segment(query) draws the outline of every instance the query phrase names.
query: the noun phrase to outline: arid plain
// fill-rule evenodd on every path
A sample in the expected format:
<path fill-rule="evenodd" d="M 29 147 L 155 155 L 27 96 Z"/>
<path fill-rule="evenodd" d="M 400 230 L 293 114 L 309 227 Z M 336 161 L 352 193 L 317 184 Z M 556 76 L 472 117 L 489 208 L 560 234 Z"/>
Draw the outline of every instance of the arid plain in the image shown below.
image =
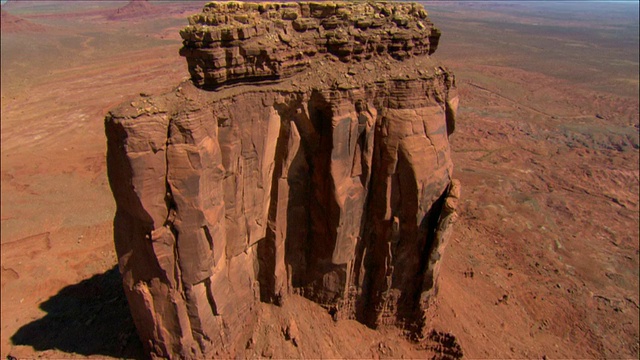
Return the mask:
<path fill-rule="evenodd" d="M 453 335 L 468 358 L 639 358 L 639 226 L 638 3 L 539 2 L 466 3 L 436 2 L 424 4 L 432 20 L 444 32 L 435 56 L 455 73 L 461 101 L 456 131 L 451 139 L 456 175 L 463 187 L 460 216 L 443 260 L 437 303 L 432 308 L 432 328 Z M 186 24 L 185 16 L 199 9 L 204 2 L 156 2 L 119 11 L 128 2 L 13 2 L 2 6 L 1 230 L 2 282 L 1 356 L 59 358 L 82 356 L 138 357 L 142 354 L 120 285 L 112 236 L 112 222 L 115 206 L 106 176 L 104 116 L 109 109 L 139 93 L 163 94 L 188 77 L 185 60 L 178 55 L 180 44 L 178 30 Z M 399 341 L 393 332 L 376 333 L 352 322 L 331 333 L 331 318 L 312 304 L 301 302 L 307 317 L 298 321 L 303 332 L 307 323 L 327 324 L 320 337 L 326 346 L 352 347 L 365 357 L 415 357 L 411 343 Z"/>

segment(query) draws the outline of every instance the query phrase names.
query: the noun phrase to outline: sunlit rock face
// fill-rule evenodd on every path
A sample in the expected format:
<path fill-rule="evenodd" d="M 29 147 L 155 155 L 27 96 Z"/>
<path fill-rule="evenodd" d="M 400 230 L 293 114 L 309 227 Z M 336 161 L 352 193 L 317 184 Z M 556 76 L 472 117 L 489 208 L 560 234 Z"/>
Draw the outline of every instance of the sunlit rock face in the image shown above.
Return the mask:
<path fill-rule="evenodd" d="M 435 292 L 439 261 L 455 216 L 460 186 L 452 177 L 449 138 L 454 129 L 458 98 L 453 74 L 428 56 L 435 51 L 440 34 L 421 5 L 406 3 L 213 3 L 189 19 L 190 23 L 181 33 L 185 44 L 179 53 L 186 58 L 191 78 L 170 93 L 154 97 L 141 96 L 111 111 L 105 119 L 109 179 L 117 205 L 113 231 L 124 287 L 140 337 L 151 356 L 185 358 L 232 356 L 245 346 L 257 319 L 255 312 L 257 302 L 281 304 L 294 292 L 323 305 L 337 319 L 355 319 L 370 326 L 394 325 L 419 335 L 428 323 L 424 312 Z"/>

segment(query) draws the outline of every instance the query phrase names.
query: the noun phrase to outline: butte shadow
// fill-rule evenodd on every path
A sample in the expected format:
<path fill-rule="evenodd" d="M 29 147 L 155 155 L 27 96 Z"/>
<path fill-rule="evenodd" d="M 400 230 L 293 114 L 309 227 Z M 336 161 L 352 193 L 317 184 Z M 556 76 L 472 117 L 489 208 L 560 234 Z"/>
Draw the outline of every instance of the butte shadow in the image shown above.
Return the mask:
<path fill-rule="evenodd" d="M 58 293 L 40 304 L 39 308 L 48 313 L 44 317 L 22 326 L 11 338 L 12 344 L 31 346 L 38 351 L 53 350 L 84 355 L 99 355 L 140 359 L 145 358 L 140 341 L 136 333 L 121 284 L 121 276 L 116 266 L 110 270 L 61 289 Z"/>

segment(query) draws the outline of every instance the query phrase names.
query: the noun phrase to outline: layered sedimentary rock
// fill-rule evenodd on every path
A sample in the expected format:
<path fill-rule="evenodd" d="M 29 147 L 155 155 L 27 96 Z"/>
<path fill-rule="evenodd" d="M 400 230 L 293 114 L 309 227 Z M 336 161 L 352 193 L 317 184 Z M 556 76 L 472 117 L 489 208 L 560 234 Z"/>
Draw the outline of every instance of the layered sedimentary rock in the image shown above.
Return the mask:
<path fill-rule="evenodd" d="M 311 68 L 313 59 L 319 55 L 331 54 L 343 61 L 359 61 L 368 60 L 375 56 L 387 56 L 398 60 L 434 53 L 441 33 L 429 21 L 426 11 L 418 4 L 407 4 L 401 5 L 381 2 L 339 3 L 324 2 L 314 3 L 226 3 L 212 2 L 205 6 L 202 13 L 189 17 L 190 25 L 180 32 L 185 44 L 180 53 L 187 58 L 191 79 L 201 86 L 217 86 L 228 82 L 249 79 L 266 79 L 287 77 Z"/>
<path fill-rule="evenodd" d="M 402 3 L 304 3 L 262 4 L 208 3 L 201 14 L 194 15 L 181 34 L 191 79 L 167 94 L 154 97 L 142 96 L 111 111 L 106 118 L 109 178 L 117 205 L 113 231 L 125 290 L 140 337 L 151 355 L 169 357 L 233 356 L 246 342 L 256 319 L 254 312 L 257 302 L 283 303 L 289 294 L 298 293 L 326 307 L 338 319 L 355 319 L 370 326 L 395 325 L 419 335 L 428 323 L 423 314 L 436 290 L 437 271 L 459 198 L 459 185 L 453 178 L 448 137 L 453 133 L 458 100 L 453 74 L 429 57 L 436 47 L 439 36 L 421 5 Z"/>

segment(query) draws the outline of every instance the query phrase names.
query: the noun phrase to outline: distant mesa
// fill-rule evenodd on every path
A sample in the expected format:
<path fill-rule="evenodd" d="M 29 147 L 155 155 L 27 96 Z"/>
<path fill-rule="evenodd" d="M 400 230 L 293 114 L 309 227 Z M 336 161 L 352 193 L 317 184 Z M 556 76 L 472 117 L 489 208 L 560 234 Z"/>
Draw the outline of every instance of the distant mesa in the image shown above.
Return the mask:
<path fill-rule="evenodd" d="M 1 12 L 1 20 L 0 24 L 2 33 L 30 32 L 41 32 L 45 30 L 45 27 L 22 18 L 11 14 L 3 10 Z"/>
<path fill-rule="evenodd" d="M 128 4 L 115 10 L 113 13 L 107 16 L 108 20 L 125 20 L 134 19 L 151 15 L 157 14 L 159 11 L 159 9 L 153 5 L 147 0 L 131 0 Z"/>

